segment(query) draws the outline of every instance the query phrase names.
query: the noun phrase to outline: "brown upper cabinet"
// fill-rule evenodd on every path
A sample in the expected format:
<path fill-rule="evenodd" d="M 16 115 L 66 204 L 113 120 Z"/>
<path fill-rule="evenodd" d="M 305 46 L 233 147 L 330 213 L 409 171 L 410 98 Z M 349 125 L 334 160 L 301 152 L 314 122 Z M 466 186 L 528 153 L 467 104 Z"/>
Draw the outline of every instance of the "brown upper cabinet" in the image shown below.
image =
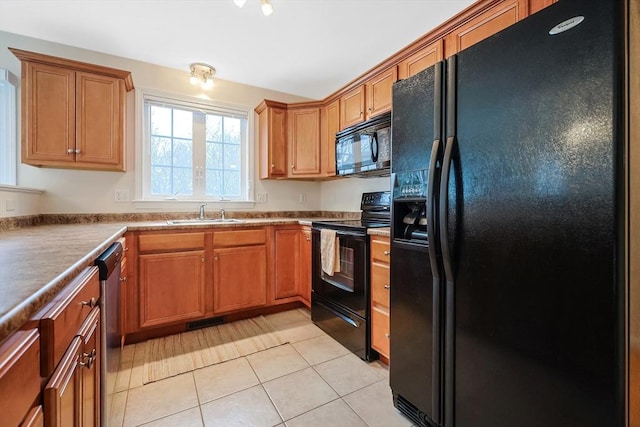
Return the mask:
<path fill-rule="evenodd" d="M 340 97 L 340 129 L 344 129 L 348 127 L 364 121 L 365 97 L 365 89 L 364 85 L 361 85 L 347 92 Z"/>
<path fill-rule="evenodd" d="M 289 156 L 291 163 L 289 173 L 289 177 L 320 177 L 321 169 L 320 123 L 320 107 L 312 107 L 310 108 L 299 108 L 289 109 L 287 118 L 288 124 L 287 142 L 289 150 Z"/>
<path fill-rule="evenodd" d="M 404 79 L 410 77 L 431 66 L 440 61 L 444 58 L 443 53 L 443 43 L 442 39 L 440 39 L 420 49 L 402 61 L 398 65 L 398 79 Z"/>
<path fill-rule="evenodd" d="M 22 162 L 30 165 L 68 168 L 125 171 L 125 134 L 126 92 L 134 89 L 130 72 L 9 48 L 22 63 Z"/>
<path fill-rule="evenodd" d="M 264 100 L 254 111 L 258 114 L 259 144 L 259 173 L 261 179 L 272 178 L 285 178 L 287 174 L 287 104 L 277 102 L 268 100 Z"/>
<path fill-rule="evenodd" d="M 445 57 L 451 56 L 465 49 L 514 24 L 528 15 L 528 0 L 507 0 L 501 2 L 468 20 L 458 27 L 445 37 Z"/>
<path fill-rule="evenodd" d="M 322 175 L 325 177 L 332 177 L 336 175 L 335 142 L 336 133 L 340 130 L 340 100 L 338 99 L 321 108 L 321 137 Z"/>
<path fill-rule="evenodd" d="M 383 113 L 391 110 L 392 102 L 392 87 L 394 82 L 398 80 L 397 67 L 393 66 L 368 79 L 365 84 L 366 108 L 365 120 L 368 120 Z"/>
<path fill-rule="evenodd" d="M 335 177 L 335 133 L 391 110 L 392 104 L 392 86 L 396 80 L 410 77 L 438 62 L 477 43 L 557 1 L 553 0 L 478 0 L 472 5 L 383 62 L 373 69 L 360 76 L 324 100 L 291 105 L 265 100 L 256 109 L 259 122 L 260 166 L 260 178 L 298 178 L 311 179 Z M 319 116 L 319 137 L 316 131 Z M 290 159 L 287 165 L 287 152 Z"/>
<path fill-rule="evenodd" d="M 396 65 L 384 70 L 367 80 L 364 84 L 357 87 L 346 93 L 340 97 L 340 110 L 341 114 L 340 129 L 344 129 L 374 117 L 380 114 L 391 110 L 392 94 L 392 86 L 398 77 Z"/>

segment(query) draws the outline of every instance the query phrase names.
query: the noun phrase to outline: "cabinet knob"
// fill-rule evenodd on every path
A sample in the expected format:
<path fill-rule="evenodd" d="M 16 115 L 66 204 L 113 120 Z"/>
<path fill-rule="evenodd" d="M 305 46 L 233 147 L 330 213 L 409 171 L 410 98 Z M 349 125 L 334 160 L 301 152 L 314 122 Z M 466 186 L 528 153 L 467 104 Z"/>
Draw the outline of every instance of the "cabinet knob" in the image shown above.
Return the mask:
<path fill-rule="evenodd" d="M 205 258 L 203 255 L 201 258 L 201 262 L 205 263 L 203 262 L 205 262 Z"/>
<path fill-rule="evenodd" d="M 388 284 L 386 285 L 384 285 L 384 289 L 389 290 L 390 289 L 390 285 Z"/>
<path fill-rule="evenodd" d="M 385 250 L 383 253 L 384 256 L 388 256 L 392 253 L 389 251 Z"/>
<path fill-rule="evenodd" d="M 125 282 L 127 281 L 127 277 L 120 277 L 120 282 Z"/>
<path fill-rule="evenodd" d="M 87 361 L 85 362 L 79 362 L 79 365 L 84 367 L 88 369 L 91 369 L 96 358 L 96 350 L 95 348 L 89 353 L 83 353 L 82 356 Z"/>
<path fill-rule="evenodd" d="M 363 116 L 363 112 L 361 110 L 360 115 L 361 116 Z"/>
<path fill-rule="evenodd" d="M 271 164 L 271 168 L 274 169 L 275 168 L 275 164 Z"/>
<path fill-rule="evenodd" d="M 67 154 L 71 154 L 75 152 L 75 150 L 71 148 L 68 148 L 67 150 Z"/>
<path fill-rule="evenodd" d="M 385 335 L 384 333 L 385 337 L 389 339 L 390 337 L 390 333 L 385 333 Z"/>
<path fill-rule="evenodd" d="M 370 108 L 368 108 L 367 111 L 370 112 L 373 110 Z"/>
<path fill-rule="evenodd" d="M 81 150 L 79 149 L 75 149 L 75 153 L 78 154 L 82 153 L 81 152 Z"/>
<path fill-rule="evenodd" d="M 310 241 L 311 240 L 308 236 L 306 239 L 306 241 Z"/>
<path fill-rule="evenodd" d="M 217 261 L 218 260 L 218 256 L 214 256 L 214 260 Z"/>
<path fill-rule="evenodd" d="M 84 306 L 88 306 L 89 308 L 93 308 L 97 305 L 95 297 L 93 297 L 88 301 L 83 301 L 80 303 Z"/>

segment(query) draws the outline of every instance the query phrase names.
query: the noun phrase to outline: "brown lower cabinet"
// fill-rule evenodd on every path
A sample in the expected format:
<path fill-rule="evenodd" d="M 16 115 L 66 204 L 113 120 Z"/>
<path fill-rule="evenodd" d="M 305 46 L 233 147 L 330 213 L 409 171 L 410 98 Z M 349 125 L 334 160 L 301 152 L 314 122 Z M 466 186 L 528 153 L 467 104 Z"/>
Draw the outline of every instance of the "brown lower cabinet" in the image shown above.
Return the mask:
<path fill-rule="evenodd" d="M 196 232 L 180 230 L 152 231 L 135 231 L 127 233 L 128 255 L 125 300 L 126 333 L 149 337 L 164 327 L 177 329 L 188 322 L 201 320 L 249 310 L 265 308 L 286 303 L 299 302 L 309 305 L 311 273 L 311 244 L 309 227 L 296 225 L 221 228 L 217 226 Z"/>
<path fill-rule="evenodd" d="M 378 236 L 371 236 L 371 315 L 372 319 L 371 334 L 371 346 L 383 356 L 389 359 L 390 337 L 390 249 L 389 238 Z"/>
<path fill-rule="evenodd" d="M 53 300 L 41 309 L 17 331 L 0 344 L 0 425 L 10 427 L 16 426 L 83 427 L 100 426 L 101 407 L 100 392 L 100 320 L 98 271 L 96 267 L 88 267 L 60 291 Z"/>
<path fill-rule="evenodd" d="M 46 386 L 43 393 L 45 426 L 50 427 L 85 426 L 100 426 L 100 371 L 99 367 L 101 350 L 100 345 L 100 307 L 95 307 L 91 312 L 72 341 Z"/>

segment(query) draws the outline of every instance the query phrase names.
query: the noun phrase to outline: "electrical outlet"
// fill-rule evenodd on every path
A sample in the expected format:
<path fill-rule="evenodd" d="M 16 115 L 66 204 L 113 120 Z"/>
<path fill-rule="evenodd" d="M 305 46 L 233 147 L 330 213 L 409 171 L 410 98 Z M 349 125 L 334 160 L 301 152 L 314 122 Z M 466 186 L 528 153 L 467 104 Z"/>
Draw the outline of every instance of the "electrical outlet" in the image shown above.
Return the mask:
<path fill-rule="evenodd" d="M 114 201 L 119 202 L 124 202 L 129 201 L 129 191 L 125 189 L 123 190 L 116 190 L 114 193 Z"/>
<path fill-rule="evenodd" d="M 267 203 L 268 198 L 268 194 L 266 193 L 257 193 L 256 198 L 256 202 L 259 203 Z"/>
<path fill-rule="evenodd" d="M 306 193 L 303 192 L 299 194 L 299 203 L 303 204 L 306 203 Z"/>

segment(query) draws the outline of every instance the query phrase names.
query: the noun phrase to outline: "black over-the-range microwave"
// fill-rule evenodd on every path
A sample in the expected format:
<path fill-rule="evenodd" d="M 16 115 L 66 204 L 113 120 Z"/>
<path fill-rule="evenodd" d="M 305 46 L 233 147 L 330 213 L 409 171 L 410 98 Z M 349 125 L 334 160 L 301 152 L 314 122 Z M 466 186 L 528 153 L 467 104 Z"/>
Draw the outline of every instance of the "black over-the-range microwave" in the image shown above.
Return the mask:
<path fill-rule="evenodd" d="M 336 174 L 340 176 L 352 175 L 359 176 L 382 176 L 390 174 L 391 152 L 391 112 L 376 117 L 370 120 L 346 129 L 336 134 Z"/>

